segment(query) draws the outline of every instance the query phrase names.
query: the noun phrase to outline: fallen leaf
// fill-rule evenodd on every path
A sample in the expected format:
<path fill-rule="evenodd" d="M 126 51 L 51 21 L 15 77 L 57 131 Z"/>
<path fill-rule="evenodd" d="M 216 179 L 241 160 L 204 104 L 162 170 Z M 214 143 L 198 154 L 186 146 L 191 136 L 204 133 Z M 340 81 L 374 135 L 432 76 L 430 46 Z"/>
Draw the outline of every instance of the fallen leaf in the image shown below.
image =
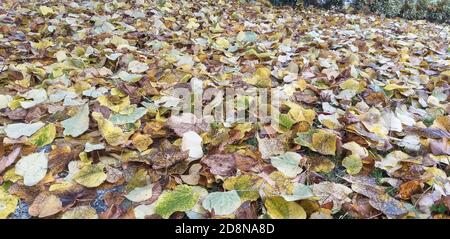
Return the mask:
<path fill-rule="evenodd" d="M 298 166 L 302 157 L 301 155 L 294 152 L 287 152 L 279 156 L 274 157 L 270 157 L 272 165 L 288 177 L 294 177 L 298 175 L 298 174 L 302 172 L 302 168 Z"/>
<path fill-rule="evenodd" d="M 80 184 L 86 187 L 91 188 L 96 187 L 100 185 L 106 180 L 107 176 L 105 172 L 104 171 L 104 166 L 101 164 L 91 164 L 83 167 L 74 175 L 73 176 L 73 180 L 79 184 Z"/>
<path fill-rule="evenodd" d="M 152 196 L 152 191 L 153 185 L 151 184 L 149 184 L 143 187 L 137 187 L 135 188 L 126 195 L 125 196 L 127 199 L 133 202 L 141 202 L 150 199 Z"/>
<path fill-rule="evenodd" d="M 237 192 L 243 202 L 244 201 L 250 200 L 252 201 L 256 200 L 260 197 L 259 192 L 260 188 L 263 184 L 263 180 L 259 177 L 254 175 L 239 175 L 241 176 L 231 177 L 226 179 L 223 184 L 223 188 L 229 191 L 235 190 Z"/>
<path fill-rule="evenodd" d="M 314 195 L 320 198 L 319 201 L 322 205 L 333 201 L 333 211 L 337 211 L 341 209 L 341 206 L 346 202 L 352 201 L 347 196 L 354 191 L 344 185 L 331 182 L 322 182 L 322 183 L 310 185 Z"/>
<path fill-rule="evenodd" d="M 16 163 L 15 170 L 16 174 L 23 176 L 24 180 L 24 185 L 29 186 L 34 186 L 44 178 L 47 172 L 48 166 L 48 159 L 45 153 L 41 152 L 42 153 L 33 153 L 23 157 Z"/>
<path fill-rule="evenodd" d="M 0 219 L 6 219 L 10 214 L 14 212 L 19 201 L 19 198 L 15 196 L 11 195 L 10 195 L 1 188 L 0 189 Z"/>
<path fill-rule="evenodd" d="M 8 167 L 13 164 L 18 157 L 20 153 L 22 148 L 20 147 L 15 147 L 12 152 L 5 157 L 3 157 L 0 161 L 0 173 L 1 173 Z"/>
<path fill-rule="evenodd" d="M 285 200 L 283 197 L 279 196 L 272 196 L 274 197 L 269 197 L 264 200 L 264 204 L 267 210 L 267 214 L 273 219 L 306 219 L 307 215 L 304 209 L 298 204 L 294 202 L 290 202 Z"/>
<path fill-rule="evenodd" d="M 315 197 L 310 187 L 306 185 L 299 183 L 294 183 L 293 189 L 291 194 L 286 194 L 280 195 L 287 201 L 294 201 L 308 199 Z"/>
<path fill-rule="evenodd" d="M 61 124 L 64 128 L 64 132 L 63 133 L 65 136 L 68 135 L 73 137 L 77 137 L 84 133 L 89 127 L 89 108 L 88 104 L 84 104 L 86 105 L 83 105 L 79 112 L 72 117 L 61 122 Z"/>
<path fill-rule="evenodd" d="M 241 200 L 238 194 L 235 190 L 225 192 L 215 192 L 209 193 L 203 201 L 202 206 L 207 210 L 214 213 L 214 215 L 222 216 L 231 214 L 241 206 Z"/>
<path fill-rule="evenodd" d="M 37 123 L 27 124 L 21 123 L 11 124 L 7 125 L 4 129 L 5 132 L 8 138 L 16 139 L 22 136 L 30 136 L 43 127 L 44 127 L 45 123 L 39 122 L 35 122 Z"/>
<path fill-rule="evenodd" d="M 150 216 L 154 214 L 155 214 L 155 205 L 153 204 L 149 204 L 151 205 L 140 205 L 135 208 L 134 209 L 135 218 L 138 219 L 145 219 L 146 216 Z"/>
<path fill-rule="evenodd" d="M 191 160 L 201 159 L 199 158 L 203 157 L 203 154 L 202 143 L 202 139 L 196 132 L 192 131 L 189 131 L 185 133 L 184 132 L 182 140 L 181 149 L 184 151 L 189 151 L 189 156 Z"/>
<path fill-rule="evenodd" d="M 46 16 L 50 14 L 54 14 L 55 13 L 53 9 L 49 7 L 45 6 L 40 6 L 39 9 L 40 13 L 44 16 Z"/>
<path fill-rule="evenodd" d="M 133 132 L 124 132 L 120 127 L 114 126 L 114 124 L 108 120 L 105 119 L 100 113 L 94 112 L 92 114 L 93 118 L 97 121 L 99 128 L 100 131 L 102 135 L 108 143 L 112 146 L 117 146 L 126 143 Z"/>
<path fill-rule="evenodd" d="M 56 128 L 54 124 L 52 123 L 51 123 L 46 126 L 42 128 L 35 133 L 30 137 L 30 143 L 31 143 L 39 147 L 50 144 L 52 143 L 56 136 Z"/>
<path fill-rule="evenodd" d="M 128 71 L 132 72 L 133 73 L 142 73 L 148 70 L 149 68 L 147 64 L 137 61 L 131 61 L 128 65 Z"/>
<path fill-rule="evenodd" d="M 88 142 L 86 142 L 84 150 L 86 152 L 91 152 L 97 150 L 105 149 L 105 145 L 103 143 L 97 144 L 92 144 Z"/>
<path fill-rule="evenodd" d="M 233 154 L 213 154 L 207 156 L 202 159 L 202 162 L 207 165 L 210 169 L 211 173 L 215 174 L 216 175 L 227 176 L 231 176 L 235 175 L 236 171 L 236 164 L 235 159 Z"/>
<path fill-rule="evenodd" d="M 96 211 L 93 207 L 89 206 L 79 206 L 77 207 L 71 208 L 71 209 L 67 211 L 62 215 L 61 219 L 98 219 L 98 216 Z"/>
<path fill-rule="evenodd" d="M 184 212 L 191 209 L 196 203 L 199 197 L 199 195 L 193 191 L 192 187 L 185 185 L 178 185 L 174 190 L 168 191 L 163 192 L 163 193 L 156 202 L 155 209 L 155 213 L 165 218 L 169 218 L 174 212 Z"/>
<path fill-rule="evenodd" d="M 36 197 L 31 205 L 30 204 L 29 210 L 29 214 L 33 216 L 38 216 L 36 217 L 42 218 L 54 215 L 61 211 L 63 207 L 62 208 L 62 203 L 59 197 L 55 196 L 55 195 L 44 192 L 42 192 Z"/>
<path fill-rule="evenodd" d="M 284 147 L 281 141 L 277 138 L 273 139 L 267 138 L 261 138 L 257 137 L 258 143 L 258 148 L 261 153 L 263 159 L 267 159 L 271 156 L 278 155 L 284 153 L 285 151 Z"/>
<path fill-rule="evenodd" d="M 352 175 L 357 174 L 360 172 L 363 166 L 362 160 L 361 159 L 359 155 L 352 154 L 352 155 L 345 157 L 342 162 L 342 165 L 346 168 L 347 172 L 348 173 Z"/>
<path fill-rule="evenodd" d="M 419 193 L 422 189 L 422 183 L 418 180 L 415 180 L 407 182 L 401 184 L 399 188 L 398 195 L 398 197 L 404 200 L 406 200 L 410 199 L 413 194 Z"/>
<path fill-rule="evenodd" d="M 189 169 L 189 174 L 185 175 L 180 175 L 180 176 L 183 181 L 184 182 L 190 185 L 197 185 L 200 179 L 200 173 L 199 173 L 202 168 L 202 165 L 200 164 L 193 164 Z"/>

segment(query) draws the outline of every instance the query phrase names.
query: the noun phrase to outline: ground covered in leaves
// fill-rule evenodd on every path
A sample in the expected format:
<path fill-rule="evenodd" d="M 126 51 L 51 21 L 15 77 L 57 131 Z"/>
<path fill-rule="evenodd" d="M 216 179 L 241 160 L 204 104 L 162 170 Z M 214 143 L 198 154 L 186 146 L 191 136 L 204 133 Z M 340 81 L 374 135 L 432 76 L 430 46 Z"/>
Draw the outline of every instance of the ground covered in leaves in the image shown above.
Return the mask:
<path fill-rule="evenodd" d="M 450 71 L 449 26 L 420 21 L 412 21 L 311 10 L 296 12 L 289 8 L 273 8 L 256 2 L 248 4 L 231 1 L 135 1 L 131 4 L 120 1 L 98 3 L 87 1 L 52 1 L 44 6 L 35 1 L 9 1 L 0 2 L 0 115 L 1 119 L 0 170 L 0 218 L 329 218 L 448 218 L 450 214 L 450 148 L 449 83 Z M 173 89 L 181 87 L 195 88 L 197 84 L 218 90 L 256 87 L 281 90 L 284 96 L 278 114 L 279 125 L 245 122 L 221 122 L 207 123 L 191 114 L 172 115 L 170 109 L 183 102 L 170 96 Z M 255 99 L 250 96 L 237 96 L 237 107 L 244 112 Z M 210 106 L 213 97 L 205 97 L 203 103 Z M 185 118 L 196 119 L 186 124 Z"/>

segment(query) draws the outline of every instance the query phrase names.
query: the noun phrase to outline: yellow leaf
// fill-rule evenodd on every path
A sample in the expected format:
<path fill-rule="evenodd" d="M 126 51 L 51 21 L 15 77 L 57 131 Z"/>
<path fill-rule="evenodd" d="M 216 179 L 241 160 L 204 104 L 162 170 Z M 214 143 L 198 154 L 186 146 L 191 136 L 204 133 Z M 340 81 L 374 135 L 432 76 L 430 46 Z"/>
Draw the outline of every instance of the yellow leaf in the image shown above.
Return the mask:
<path fill-rule="evenodd" d="M 216 45 L 223 49 L 228 48 L 230 45 L 229 41 L 226 39 L 221 37 L 217 39 L 215 43 L 216 43 Z"/>
<path fill-rule="evenodd" d="M 330 160 L 324 157 L 310 157 L 312 158 L 308 158 L 308 162 L 310 162 L 310 170 L 319 173 L 329 173 L 335 168 L 335 164 Z"/>
<path fill-rule="evenodd" d="M 436 184 L 440 182 L 443 182 L 447 177 L 446 173 L 442 170 L 438 168 L 434 167 L 430 167 L 425 170 L 427 174 L 431 174 L 433 177 L 425 183 L 432 185 Z"/>
<path fill-rule="evenodd" d="M 264 193 L 267 195 L 275 195 L 276 192 L 286 192 L 284 193 L 289 194 L 292 192 L 293 188 L 293 184 L 291 181 L 291 179 L 284 175 L 282 172 L 278 171 L 273 171 L 269 176 L 269 178 L 273 181 L 273 185 L 269 184 L 264 184 Z"/>
<path fill-rule="evenodd" d="M 39 8 L 39 12 L 44 16 L 51 14 L 54 14 L 55 13 L 53 9 L 49 7 L 45 6 L 40 6 Z"/>
<path fill-rule="evenodd" d="M 352 174 L 350 175 L 358 174 L 361 170 L 363 166 L 361 158 L 357 155 L 355 154 L 353 154 L 343 159 L 342 164 L 346 169 L 347 173 Z"/>
<path fill-rule="evenodd" d="M 444 81 L 447 80 L 447 82 L 450 78 L 450 71 L 445 71 L 441 73 L 440 76 Z"/>
<path fill-rule="evenodd" d="M 397 90 L 400 90 L 408 89 L 408 87 L 403 86 L 395 84 L 389 84 L 385 86 L 384 89 L 390 91 L 399 89 Z"/>
<path fill-rule="evenodd" d="M 126 46 L 129 46 L 129 44 L 127 40 L 115 35 L 110 39 L 111 44 L 115 45 L 118 49 L 119 48 Z"/>
<path fill-rule="evenodd" d="M 96 112 L 92 112 L 92 117 L 97 121 L 99 129 L 102 135 L 108 143 L 109 144 L 113 146 L 117 146 L 123 144 L 127 142 L 129 137 L 134 133 L 132 132 L 128 132 L 124 133 L 120 127 L 114 126 L 114 124 L 108 120 L 103 117 L 101 113 Z"/>
<path fill-rule="evenodd" d="M 100 95 L 97 99 L 100 104 L 101 105 L 107 107 L 113 111 L 117 113 L 120 113 L 125 110 L 130 106 L 130 101 L 129 96 L 123 98 L 113 103 L 106 95 L 102 95 L 101 97 Z"/>
<path fill-rule="evenodd" d="M 96 187 L 100 185 L 105 181 L 107 177 L 106 173 L 104 173 L 104 166 L 101 164 L 90 164 L 92 165 L 87 165 L 83 167 L 73 176 L 73 180 L 79 184 L 80 184 L 86 187 L 91 188 Z"/>
<path fill-rule="evenodd" d="M 3 175 L 3 180 L 5 181 L 9 181 L 14 183 L 23 178 L 23 177 L 17 174 L 16 175 L 15 169 L 14 167 L 6 171 Z"/>
<path fill-rule="evenodd" d="M 141 152 L 146 150 L 153 142 L 150 135 L 140 134 L 135 134 L 132 138 L 132 144 Z"/>
<path fill-rule="evenodd" d="M 42 128 L 35 133 L 30 137 L 30 143 L 31 143 L 39 147 L 52 143 L 56 135 L 56 128 L 54 124 L 52 123 L 51 123 L 46 126 Z"/>
<path fill-rule="evenodd" d="M 74 183 L 64 181 L 64 182 L 52 184 L 49 188 L 49 192 L 58 191 L 65 191 L 69 189 L 75 185 L 76 184 L 72 184 Z"/>
<path fill-rule="evenodd" d="M 306 122 L 311 125 L 313 122 L 316 116 L 316 114 L 314 110 L 310 109 L 305 109 L 301 106 L 293 102 L 288 101 L 288 102 L 285 103 L 290 109 L 288 113 L 289 116 L 296 122 L 302 122 L 302 121 Z"/>
<path fill-rule="evenodd" d="M 18 199 L 17 197 L 9 194 L 2 189 L 0 187 L 0 219 L 6 219 L 10 214 L 14 212 L 19 200 Z"/>
<path fill-rule="evenodd" d="M 262 67 L 258 68 L 257 69 L 252 78 L 245 80 L 250 84 L 255 85 L 255 86 L 264 88 L 271 87 L 272 83 L 270 75 L 271 75 L 271 73 L 269 69 Z"/>
<path fill-rule="evenodd" d="M 257 200 L 259 197 L 259 188 L 263 182 L 263 180 L 259 177 L 255 175 L 239 175 L 241 176 L 231 177 L 226 179 L 223 184 L 223 188 L 230 191 L 232 190 L 236 190 L 242 201 L 252 200 Z"/>
<path fill-rule="evenodd" d="M 67 211 L 63 214 L 61 219 L 98 219 L 98 216 L 96 210 L 90 206 L 78 206 Z"/>
<path fill-rule="evenodd" d="M 336 135 L 325 130 L 318 130 L 318 132 L 314 133 L 312 136 L 312 146 L 314 150 L 322 154 L 329 155 L 335 155 L 336 149 L 336 142 L 337 138 Z"/>
<path fill-rule="evenodd" d="M 31 45 L 32 47 L 37 49 L 40 50 L 45 49 L 54 45 L 55 44 L 51 41 L 46 39 L 43 40 L 38 42 L 39 43 L 32 42 Z M 45 74 L 45 71 L 44 72 Z"/>
<path fill-rule="evenodd" d="M 301 79 L 297 81 L 297 88 L 298 88 L 302 91 L 304 91 L 307 87 L 307 82 L 303 79 Z"/>
<path fill-rule="evenodd" d="M 349 79 L 343 82 L 339 85 L 341 89 L 346 89 L 353 90 L 357 92 L 362 92 L 360 91 L 364 90 L 366 85 L 364 81 L 358 81 L 353 79 Z"/>
<path fill-rule="evenodd" d="M 272 196 L 274 197 L 270 197 L 266 198 L 264 203 L 267 210 L 267 214 L 273 219 L 306 219 L 307 216 L 305 211 L 300 205 L 295 202 L 290 202 L 286 201 L 283 197 L 279 196 Z"/>

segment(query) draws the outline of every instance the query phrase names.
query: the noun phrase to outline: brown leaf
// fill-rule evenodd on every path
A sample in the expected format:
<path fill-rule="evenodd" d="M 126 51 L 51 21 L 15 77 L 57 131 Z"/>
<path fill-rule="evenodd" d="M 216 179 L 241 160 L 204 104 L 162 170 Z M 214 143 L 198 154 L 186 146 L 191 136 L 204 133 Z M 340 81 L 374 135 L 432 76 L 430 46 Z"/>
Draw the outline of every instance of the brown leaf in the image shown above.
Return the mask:
<path fill-rule="evenodd" d="M 23 185 L 17 184 L 17 183 L 12 185 L 8 188 L 8 192 L 13 195 L 15 195 L 23 200 L 29 205 L 31 204 L 36 197 L 40 192 L 38 188 L 36 187 L 30 187 Z"/>
<path fill-rule="evenodd" d="M 9 109 L 4 113 L 9 119 L 14 120 L 21 120 L 25 119 L 25 118 L 27 114 L 27 110 L 22 108 L 18 108 L 20 109 L 10 110 Z"/>
<path fill-rule="evenodd" d="M 15 161 L 19 155 L 21 151 L 21 147 L 16 147 L 8 156 L 4 157 L 0 160 L 0 173 L 1 173 L 8 167 L 15 162 Z"/>
<path fill-rule="evenodd" d="M 430 145 L 431 152 L 435 155 L 450 155 L 450 147 L 448 143 L 448 139 L 444 138 L 444 139 L 437 141 L 439 140 L 430 140 L 429 147 Z"/>
<path fill-rule="evenodd" d="M 28 111 L 25 118 L 25 122 L 29 123 L 38 121 L 45 115 L 45 111 L 46 110 L 42 109 L 47 107 L 37 106 L 28 110 Z"/>
<path fill-rule="evenodd" d="M 152 166 L 153 169 L 161 169 L 168 168 L 188 158 L 188 151 L 182 152 L 179 148 L 179 147 L 173 145 L 167 140 L 163 140 L 160 145 L 158 149 L 154 152 L 150 154 L 145 156 Z"/>
<path fill-rule="evenodd" d="M 167 122 L 167 126 L 173 130 L 178 136 L 182 137 L 184 133 L 188 132 L 189 131 L 193 131 L 199 134 L 204 131 L 205 131 L 209 130 L 209 126 L 206 122 L 202 122 L 202 120 L 197 118 L 194 114 L 188 113 L 183 113 L 182 115 L 178 116 L 171 116 Z"/>
<path fill-rule="evenodd" d="M 347 203 L 342 206 L 353 216 L 353 217 L 366 219 L 373 218 L 381 213 L 370 205 L 370 199 L 362 196 L 358 195 L 352 199 L 352 203 Z"/>
<path fill-rule="evenodd" d="M 400 185 L 398 194 L 397 196 L 402 199 L 406 200 L 410 199 L 413 194 L 415 194 L 420 193 L 420 192 L 422 189 L 422 184 L 420 180 L 414 180 L 412 181 L 406 182 Z"/>
<path fill-rule="evenodd" d="M 257 213 L 256 202 L 246 201 L 237 209 L 236 210 L 234 214 L 236 215 L 236 219 L 252 219 L 257 218 L 258 214 Z"/>
<path fill-rule="evenodd" d="M 66 169 L 70 161 L 74 159 L 74 154 L 75 156 L 76 152 L 72 152 L 72 148 L 76 149 L 74 148 L 76 147 L 71 147 L 67 145 L 63 146 L 58 146 L 50 152 L 48 156 L 49 160 L 48 165 L 51 170 L 49 170 L 53 173 L 58 173 Z"/>
<path fill-rule="evenodd" d="M 253 158 L 239 154 L 235 154 L 235 158 L 236 166 L 239 170 L 246 172 L 250 171 L 257 163 L 257 160 Z"/>
<path fill-rule="evenodd" d="M 203 158 L 201 161 L 211 168 L 210 169 L 211 173 L 222 176 L 231 176 L 235 175 L 236 171 L 236 165 L 235 156 L 232 154 L 212 154 L 214 155 L 209 155 Z"/>
<path fill-rule="evenodd" d="M 51 216 L 61 211 L 62 209 L 62 203 L 60 199 L 56 196 L 52 194 L 45 192 L 43 192 L 38 195 L 30 206 L 29 209 L 29 214 L 33 216 L 37 216 L 40 218 Z"/>
<path fill-rule="evenodd" d="M 450 133 L 441 129 L 437 128 L 429 128 L 411 127 L 407 126 L 406 128 L 405 126 L 405 131 L 410 134 L 417 134 L 417 135 L 422 137 L 429 138 L 437 139 L 444 138 L 449 139 L 450 137 Z"/>
<path fill-rule="evenodd" d="M 382 187 L 378 186 L 359 183 L 352 183 L 352 189 L 356 192 L 365 196 L 371 200 L 369 202 L 372 207 L 382 212 L 386 215 L 392 217 L 396 217 L 404 215 L 409 212 L 408 211 L 403 203 L 390 196 L 386 193 Z"/>

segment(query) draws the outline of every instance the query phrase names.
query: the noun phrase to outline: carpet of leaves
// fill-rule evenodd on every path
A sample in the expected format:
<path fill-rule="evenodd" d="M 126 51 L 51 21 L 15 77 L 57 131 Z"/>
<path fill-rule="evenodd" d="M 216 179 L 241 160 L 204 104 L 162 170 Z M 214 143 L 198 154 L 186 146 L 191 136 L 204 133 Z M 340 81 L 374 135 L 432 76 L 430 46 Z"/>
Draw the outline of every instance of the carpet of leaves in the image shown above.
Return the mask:
<path fill-rule="evenodd" d="M 0 218 L 344 218 L 448 218 L 450 214 L 450 146 L 449 86 L 450 70 L 449 26 L 420 21 L 411 21 L 367 15 L 354 15 L 317 10 L 294 11 L 290 8 L 276 8 L 260 2 L 163 0 L 157 1 L 19 1 L 5 0 L 0 3 L 0 208 Z M 207 123 L 190 113 L 171 115 L 171 109 L 182 102 L 169 96 L 175 88 L 199 86 L 216 89 L 256 87 L 282 90 L 284 98 L 277 113 L 279 126 L 262 123 L 228 122 Z M 248 110 L 248 105 L 256 100 L 253 96 L 237 96 L 240 110 Z M 212 97 L 205 97 L 203 103 L 209 105 Z"/>

